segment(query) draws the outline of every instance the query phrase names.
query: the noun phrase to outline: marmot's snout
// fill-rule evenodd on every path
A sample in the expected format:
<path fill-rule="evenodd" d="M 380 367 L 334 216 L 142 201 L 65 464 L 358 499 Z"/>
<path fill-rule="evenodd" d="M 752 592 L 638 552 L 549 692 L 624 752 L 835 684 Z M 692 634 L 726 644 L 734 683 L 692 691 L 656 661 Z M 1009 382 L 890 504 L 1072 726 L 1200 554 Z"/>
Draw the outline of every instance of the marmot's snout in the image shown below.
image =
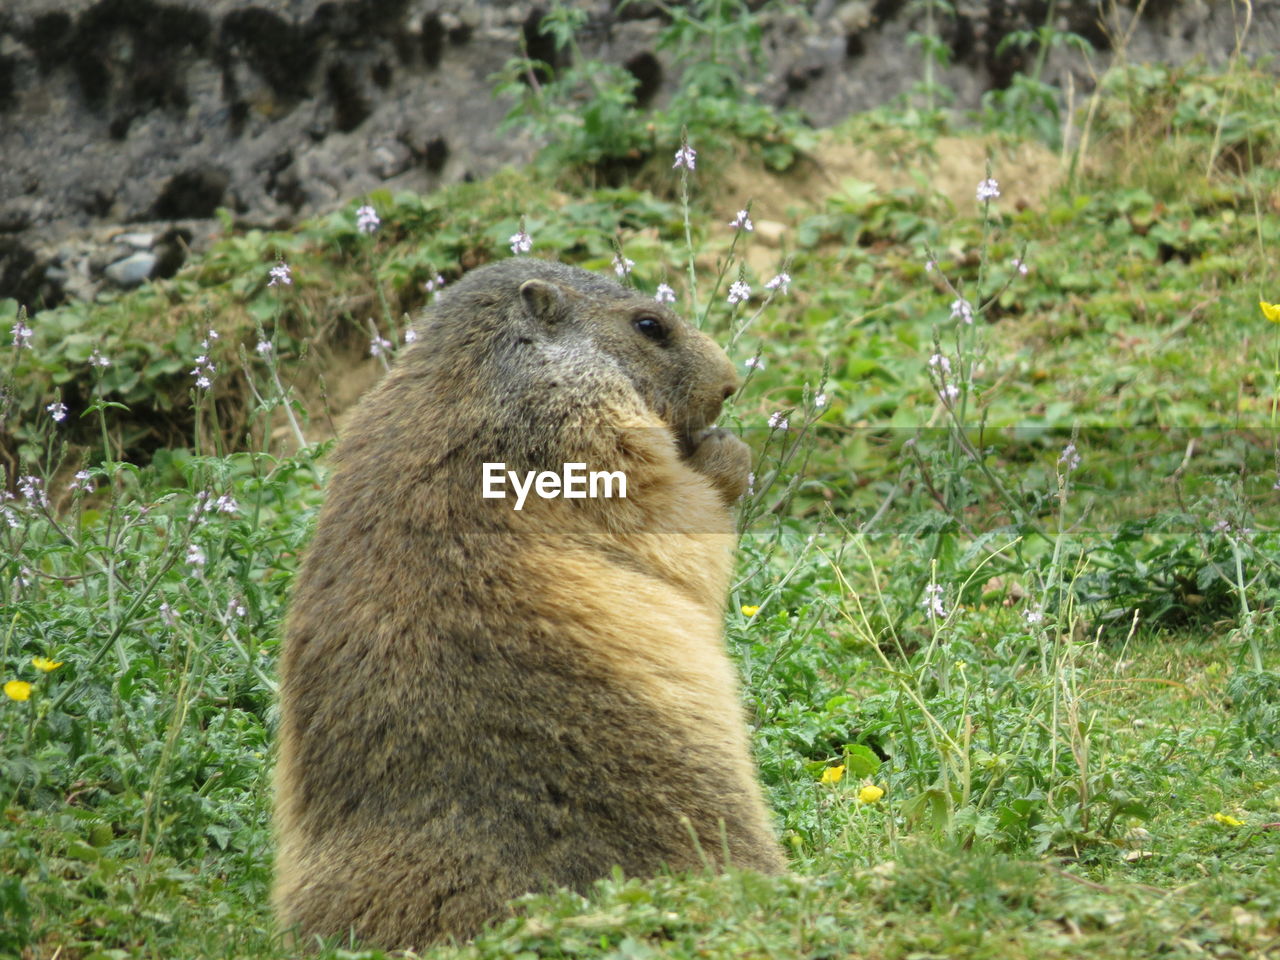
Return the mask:
<path fill-rule="evenodd" d="M 685 419 L 673 425 L 683 457 L 689 457 L 697 447 L 702 436 L 712 428 L 721 415 L 724 405 L 737 391 L 740 384 L 731 363 L 718 346 L 710 343 L 711 348 L 719 357 L 721 368 L 718 377 L 712 375 L 703 391 L 702 402 L 692 402 L 687 405 Z"/>
<path fill-rule="evenodd" d="M 708 391 L 708 408 L 705 422 L 699 425 L 700 429 L 714 424 L 721 414 L 724 405 L 738 390 L 740 383 L 735 369 L 721 348 L 708 339 L 708 346 L 714 353 L 719 362 L 718 376 L 714 375 L 708 379 L 712 385 Z"/>

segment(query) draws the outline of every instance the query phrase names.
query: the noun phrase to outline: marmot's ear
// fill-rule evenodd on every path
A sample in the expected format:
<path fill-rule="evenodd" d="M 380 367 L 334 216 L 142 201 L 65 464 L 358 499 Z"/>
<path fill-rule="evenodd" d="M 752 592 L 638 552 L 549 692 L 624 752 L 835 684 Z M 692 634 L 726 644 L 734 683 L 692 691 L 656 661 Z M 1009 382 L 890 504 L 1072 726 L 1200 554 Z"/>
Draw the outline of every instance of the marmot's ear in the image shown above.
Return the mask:
<path fill-rule="evenodd" d="M 565 297 L 560 287 L 552 283 L 538 279 L 530 279 L 522 283 L 518 290 L 532 318 L 549 326 L 557 323 L 565 317 Z"/>

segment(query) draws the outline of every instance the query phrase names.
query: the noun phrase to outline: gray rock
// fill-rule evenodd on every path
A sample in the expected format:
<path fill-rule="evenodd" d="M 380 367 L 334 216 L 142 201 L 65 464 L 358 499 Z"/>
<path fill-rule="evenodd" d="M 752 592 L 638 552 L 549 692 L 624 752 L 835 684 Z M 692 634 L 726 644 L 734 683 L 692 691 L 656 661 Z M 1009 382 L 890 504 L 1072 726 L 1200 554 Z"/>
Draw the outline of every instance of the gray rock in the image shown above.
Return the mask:
<path fill-rule="evenodd" d="M 34 216 L 38 211 L 38 202 L 32 197 L 18 197 L 0 205 L 0 233 L 17 233 L 23 231 L 32 223 Z"/>
<path fill-rule="evenodd" d="M 104 245 L 92 249 L 89 256 L 89 261 L 91 272 L 96 275 L 102 274 L 111 265 L 132 255 L 136 251 L 132 247 L 112 241 Z"/>
<path fill-rule="evenodd" d="M 376 146 L 372 151 L 370 169 L 379 177 L 385 180 L 404 172 L 409 167 L 412 155 L 408 145 L 398 141 L 384 141 Z"/>
<path fill-rule="evenodd" d="M 22 304 L 31 305 L 44 303 L 44 273 L 46 265 L 38 251 L 14 236 L 0 236 L 0 298 L 14 297 Z"/>
<path fill-rule="evenodd" d="M 149 278 L 156 263 L 156 256 L 148 251 L 139 251 L 124 259 L 111 264 L 104 271 L 104 276 L 119 288 L 130 289 L 139 285 Z"/>
<path fill-rule="evenodd" d="M 154 233 L 142 232 L 133 232 L 116 235 L 113 239 L 117 244 L 124 244 L 138 250 L 144 250 L 149 249 L 154 245 L 155 237 Z"/>

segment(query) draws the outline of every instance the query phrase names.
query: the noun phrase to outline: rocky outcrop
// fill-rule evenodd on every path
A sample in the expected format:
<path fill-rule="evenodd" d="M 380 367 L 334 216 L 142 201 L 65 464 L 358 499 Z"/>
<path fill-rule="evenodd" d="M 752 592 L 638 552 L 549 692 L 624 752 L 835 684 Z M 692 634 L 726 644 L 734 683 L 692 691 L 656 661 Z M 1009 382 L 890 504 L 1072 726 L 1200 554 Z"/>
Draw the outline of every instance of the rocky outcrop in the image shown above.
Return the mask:
<path fill-rule="evenodd" d="M 486 78 L 513 53 L 520 26 L 494 10 L 419 10 L 403 0 L 331 3 L 171 3 L 158 0 L 99 0 L 95 2 L 25 2 L 0 20 L 0 226 L 0 296 L 15 296 L 35 308 L 69 295 L 86 296 L 102 281 L 128 285 L 175 270 L 173 251 L 212 231 L 187 228 L 176 236 L 169 228 L 174 221 L 205 221 L 221 206 L 253 224 L 283 225 L 381 185 L 428 191 L 441 181 L 476 176 L 529 156 L 533 145 L 498 130 L 505 109 L 489 95 Z M 120 259 L 107 262 L 91 227 L 118 223 Z M 138 248 L 138 235 L 151 234 L 161 248 Z"/>
<path fill-rule="evenodd" d="M 553 59 L 555 52 L 535 28 L 543 10 L 535 5 L 436 0 L 11 0 L 0 14 L 0 298 L 13 297 L 35 310 L 70 297 L 91 298 L 103 284 L 124 287 L 171 274 L 216 231 L 213 211 L 225 207 L 243 222 L 280 227 L 380 186 L 421 191 L 529 159 L 538 144 L 500 125 L 508 106 L 492 97 L 492 75 L 524 47 L 535 57 Z M 925 29 L 921 4 L 889 0 L 819 1 L 764 10 L 769 67 L 759 95 L 823 125 L 910 91 L 922 77 L 919 50 L 907 41 Z M 1233 54 L 1244 5 L 1154 0 L 1138 6 L 1061 2 L 1053 6 L 1057 28 L 1085 36 L 1098 53 L 1095 69 L 1102 69 L 1120 45 L 1131 59 L 1183 59 L 1195 53 L 1219 61 Z M 935 32 L 949 46 L 951 65 L 937 76 L 963 109 L 1028 67 L 1024 51 L 997 49 L 1009 32 L 1040 27 L 1051 8 L 1044 0 L 958 1 L 953 16 L 939 17 Z M 592 17 L 581 39 L 585 52 L 624 64 L 639 78 L 642 97 L 659 105 L 673 86 L 674 68 L 655 41 L 665 22 L 651 5 L 583 0 Z M 1255 1 L 1249 47 L 1272 50 L 1279 30 L 1278 4 Z M 1081 92 L 1090 82 L 1080 63 L 1054 54 L 1046 78 L 1076 69 Z"/>

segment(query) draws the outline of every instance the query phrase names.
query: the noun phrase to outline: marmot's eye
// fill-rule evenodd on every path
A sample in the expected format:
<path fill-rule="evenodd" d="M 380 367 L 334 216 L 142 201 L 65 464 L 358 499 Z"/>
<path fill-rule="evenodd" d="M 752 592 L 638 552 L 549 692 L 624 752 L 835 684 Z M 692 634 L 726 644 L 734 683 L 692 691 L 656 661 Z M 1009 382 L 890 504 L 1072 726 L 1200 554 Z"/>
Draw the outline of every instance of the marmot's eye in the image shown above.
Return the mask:
<path fill-rule="evenodd" d="M 657 342 L 663 342 L 667 337 L 668 332 L 662 320 L 652 315 L 643 315 L 633 320 L 633 325 L 637 331 L 647 338 Z"/>

